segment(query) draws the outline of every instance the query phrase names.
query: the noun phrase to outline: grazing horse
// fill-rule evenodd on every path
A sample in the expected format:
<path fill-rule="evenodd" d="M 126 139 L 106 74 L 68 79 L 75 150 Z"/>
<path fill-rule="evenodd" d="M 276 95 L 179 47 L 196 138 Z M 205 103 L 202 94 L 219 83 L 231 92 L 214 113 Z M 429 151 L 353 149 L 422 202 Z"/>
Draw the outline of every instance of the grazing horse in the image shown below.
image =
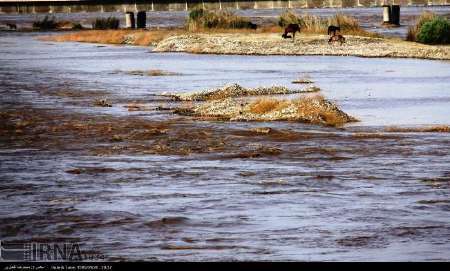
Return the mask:
<path fill-rule="evenodd" d="M 9 23 L 5 24 L 8 26 L 10 30 L 17 30 L 17 28 L 16 24 Z"/>
<path fill-rule="evenodd" d="M 257 24 L 255 24 L 251 22 L 249 22 L 249 28 L 253 30 L 257 30 L 257 26 L 258 28 Z"/>
<path fill-rule="evenodd" d="M 338 26 L 330 25 L 328 28 L 328 34 L 329 36 L 332 32 L 334 34 L 331 36 L 335 36 L 336 35 L 336 31 L 340 32 L 341 30 L 340 31 L 340 26 Z"/>
<path fill-rule="evenodd" d="M 333 35 L 333 37 L 332 35 L 328 41 L 329 44 L 333 43 L 331 42 L 335 42 L 339 41 L 341 45 L 346 42 L 345 39 L 345 37 L 341 35 Z"/>
<path fill-rule="evenodd" d="M 292 33 L 293 42 L 295 40 L 295 36 L 296 32 L 299 32 L 300 34 L 300 26 L 297 24 L 289 24 L 285 29 L 284 34 L 281 36 L 286 39 L 286 38 L 290 38 L 292 36 L 288 36 L 288 33 Z"/>

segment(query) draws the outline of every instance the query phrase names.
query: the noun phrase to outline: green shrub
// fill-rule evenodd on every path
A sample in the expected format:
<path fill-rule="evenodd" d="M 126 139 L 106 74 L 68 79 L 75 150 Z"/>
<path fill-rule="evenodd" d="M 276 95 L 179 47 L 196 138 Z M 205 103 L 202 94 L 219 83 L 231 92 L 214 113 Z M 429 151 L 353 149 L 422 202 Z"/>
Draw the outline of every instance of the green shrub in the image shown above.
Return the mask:
<path fill-rule="evenodd" d="M 49 30 L 56 29 L 57 27 L 57 23 L 54 17 L 50 18 L 48 16 L 44 16 L 46 17 L 42 20 L 33 22 L 33 28 L 37 28 L 41 30 Z"/>
<path fill-rule="evenodd" d="M 97 18 L 92 24 L 92 28 L 95 29 L 105 30 L 106 29 L 117 29 L 119 28 L 120 20 L 114 17 L 109 17 L 107 18 Z"/>
<path fill-rule="evenodd" d="M 208 11 L 201 8 L 196 8 L 189 13 L 188 20 L 187 24 L 190 31 L 195 31 L 201 29 L 210 29 L 214 28 L 229 29 L 235 29 L 250 28 L 255 29 L 256 25 L 252 23 L 246 18 L 238 16 L 233 13 L 229 11 Z"/>
<path fill-rule="evenodd" d="M 417 41 L 422 43 L 431 44 L 450 44 L 450 22 L 446 19 L 442 17 L 436 16 L 434 19 L 425 23 L 421 26 L 418 34 L 417 35 Z"/>

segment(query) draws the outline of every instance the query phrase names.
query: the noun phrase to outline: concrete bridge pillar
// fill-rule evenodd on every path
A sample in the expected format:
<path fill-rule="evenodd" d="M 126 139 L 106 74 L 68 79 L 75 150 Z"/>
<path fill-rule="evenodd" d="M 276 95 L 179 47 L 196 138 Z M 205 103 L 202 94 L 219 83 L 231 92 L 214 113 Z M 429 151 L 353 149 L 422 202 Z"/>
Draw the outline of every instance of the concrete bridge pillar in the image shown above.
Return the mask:
<path fill-rule="evenodd" d="M 134 29 L 135 27 L 135 21 L 134 12 L 126 12 L 125 17 L 126 24 L 126 28 Z"/>
<path fill-rule="evenodd" d="M 145 29 L 146 27 L 146 11 L 138 11 L 137 14 L 137 28 L 140 29 Z"/>
<path fill-rule="evenodd" d="M 392 5 L 391 8 L 391 23 L 395 25 L 400 25 L 400 5 Z"/>
<path fill-rule="evenodd" d="M 400 25 L 400 6 L 398 5 L 384 5 L 383 8 L 383 24 L 387 24 Z"/>
<path fill-rule="evenodd" d="M 390 23 L 390 6 L 388 5 L 383 5 L 383 23 L 386 24 Z"/>

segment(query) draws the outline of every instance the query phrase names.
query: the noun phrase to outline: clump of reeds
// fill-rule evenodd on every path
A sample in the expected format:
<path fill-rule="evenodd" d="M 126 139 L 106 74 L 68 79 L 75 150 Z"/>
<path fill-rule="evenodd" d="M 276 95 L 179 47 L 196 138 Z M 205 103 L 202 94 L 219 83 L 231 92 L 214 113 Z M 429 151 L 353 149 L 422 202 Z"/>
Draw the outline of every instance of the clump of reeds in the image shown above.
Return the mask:
<path fill-rule="evenodd" d="M 406 40 L 411 41 L 415 41 L 427 44 L 450 44 L 450 21 L 444 17 L 438 16 L 431 12 L 423 12 L 416 22 L 413 26 L 409 27 L 407 35 Z"/>
<path fill-rule="evenodd" d="M 196 31 L 206 29 L 212 29 L 216 28 L 221 29 L 256 29 L 256 25 L 254 24 L 248 19 L 244 17 L 236 15 L 230 11 L 208 11 L 201 8 L 196 8 L 190 12 L 188 17 L 187 24 L 187 28 L 191 31 Z"/>
<path fill-rule="evenodd" d="M 92 28 L 95 29 L 103 30 L 108 29 L 118 29 L 120 24 L 120 22 L 118 18 L 113 17 L 109 17 L 107 18 L 96 18 L 96 19 L 92 24 Z"/>
<path fill-rule="evenodd" d="M 33 23 L 33 28 L 39 29 L 42 30 L 52 30 L 57 28 L 58 24 L 55 19 L 54 17 L 45 16 L 44 19 L 35 21 Z"/>
<path fill-rule="evenodd" d="M 280 14 L 279 18 L 278 23 L 280 27 L 284 27 L 290 24 L 299 24 L 301 28 L 301 32 L 308 33 L 318 33 L 323 34 L 327 33 L 328 26 L 332 25 L 336 26 L 340 26 L 342 32 L 346 34 L 350 34 L 366 36 L 377 36 L 377 34 L 369 32 L 363 29 L 362 28 L 356 18 L 346 15 L 339 13 L 327 18 L 313 15 L 306 13 L 299 15 L 294 12 L 290 10 L 288 10 Z"/>
<path fill-rule="evenodd" d="M 278 22 L 278 24 L 280 27 L 284 27 L 290 24 L 297 24 L 302 25 L 302 21 L 300 17 L 297 14 L 290 10 L 288 10 L 280 14 Z"/>
<path fill-rule="evenodd" d="M 423 24 L 424 24 L 433 20 L 436 16 L 433 12 L 425 11 L 424 11 L 416 21 L 414 25 L 409 27 L 407 35 L 406 40 L 411 41 L 416 41 L 417 39 L 417 35 L 419 32 Z"/>

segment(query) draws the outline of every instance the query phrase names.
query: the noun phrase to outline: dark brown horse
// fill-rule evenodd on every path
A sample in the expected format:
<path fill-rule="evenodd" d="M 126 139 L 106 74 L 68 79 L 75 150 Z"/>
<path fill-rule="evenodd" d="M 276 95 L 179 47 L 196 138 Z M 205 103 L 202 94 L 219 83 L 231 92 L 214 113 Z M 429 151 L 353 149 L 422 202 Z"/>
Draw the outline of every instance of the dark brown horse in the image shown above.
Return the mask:
<path fill-rule="evenodd" d="M 338 26 L 330 25 L 328 28 L 328 35 L 334 34 L 331 36 L 335 36 L 336 35 L 336 31 L 340 32 L 341 30 L 340 31 L 340 26 Z"/>
<path fill-rule="evenodd" d="M 289 24 L 285 29 L 284 34 L 281 36 L 286 39 L 292 37 L 287 35 L 290 33 L 292 33 L 293 42 L 295 40 L 295 36 L 296 32 L 299 32 L 300 34 L 300 26 L 297 24 Z"/>
<path fill-rule="evenodd" d="M 330 44 L 334 42 L 340 42 L 341 45 L 346 42 L 345 39 L 345 37 L 341 35 L 333 35 L 333 37 L 332 35 L 328 41 L 329 45 Z"/>
<path fill-rule="evenodd" d="M 10 30 L 17 30 L 17 28 L 16 24 L 10 23 L 5 24 L 8 26 Z"/>

